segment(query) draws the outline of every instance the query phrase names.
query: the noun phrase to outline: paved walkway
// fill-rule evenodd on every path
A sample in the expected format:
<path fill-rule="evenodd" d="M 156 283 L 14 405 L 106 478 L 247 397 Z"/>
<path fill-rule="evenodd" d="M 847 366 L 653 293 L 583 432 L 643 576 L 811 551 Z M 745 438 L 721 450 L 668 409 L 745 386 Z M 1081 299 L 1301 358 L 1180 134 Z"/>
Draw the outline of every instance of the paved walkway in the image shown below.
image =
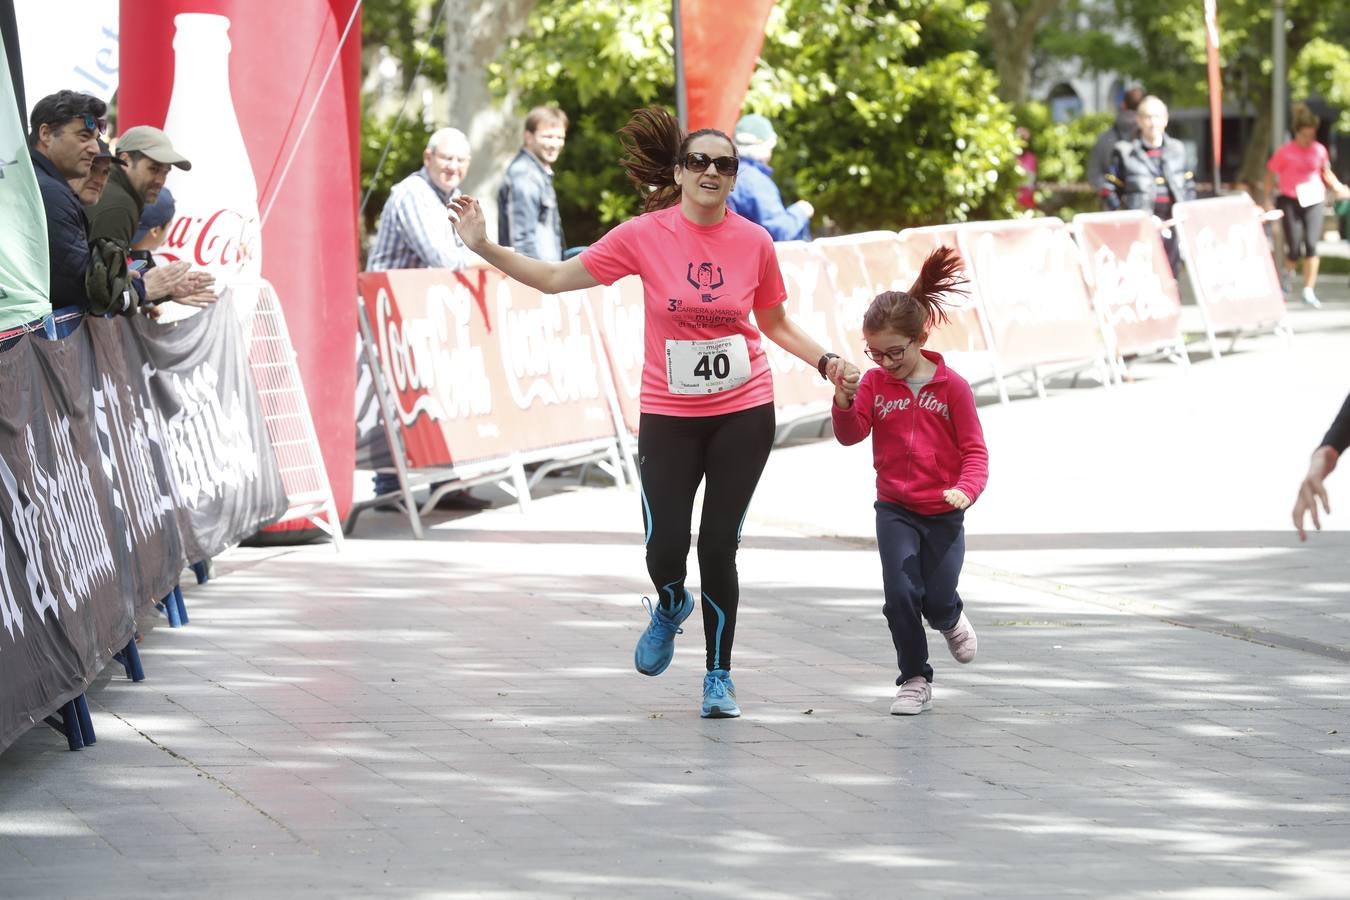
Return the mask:
<path fill-rule="evenodd" d="M 327 547 L 235 551 L 210 585 L 190 590 L 191 626 L 150 630 L 141 648 L 150 680 L 136 686 L 110 674 L 91 694 L 99 744 L 74 754 L 48 729 L 33 730 L 0 758 L 0 896 L 417 897 L 1343 897 L 1350 880 L 1350 578 L 1350 475 L 1334 476 L 1332 529 L 1298 547 L 1287 517 L 1302 466 L 1345 393 L 1350 294 L 1328 284 L 1324 312 L 1293 311 L 1294 340 L 1250 339 L 1224 360 L 1139 369 L 1137 383 L 1110 390 L 1059 385 L 1050 397 L 982 407 L 993 462 L 990 489 L 968 516 L 970 551 L 962 590 L 982 641 L 975 665 L 956 666 L 935 637 L 935 710 L 915 718 L 887 716 L 895 663 L 881 616 L 868 450 L 810 441 L 775 452 L 746 526 L 736 676 L 744 718 L 707 722 L 696 715 L 703 657 L 696 616 L 664 676 L 644 679 L 630 667 L 646 585 L 635 493 L 561 483 L 525 517 L 510 507 L 436 521 L 425 542 L 411 541 L 399 516 L 369 514 L 340 558 Z"/>

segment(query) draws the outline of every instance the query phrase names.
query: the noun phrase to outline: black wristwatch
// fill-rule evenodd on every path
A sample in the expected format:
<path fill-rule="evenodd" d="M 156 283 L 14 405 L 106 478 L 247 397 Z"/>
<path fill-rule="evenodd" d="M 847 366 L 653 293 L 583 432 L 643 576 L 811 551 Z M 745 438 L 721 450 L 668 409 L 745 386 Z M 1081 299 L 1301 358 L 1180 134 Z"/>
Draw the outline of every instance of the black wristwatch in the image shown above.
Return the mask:
<path fill-rule="evenodd" d="M 832 359 L 839 358 L 838 354 L 827 352 L 820 359 L 817 366 L 819 374 L 822 378 L 827 380 L 826 370 L 829 360 Z"/>

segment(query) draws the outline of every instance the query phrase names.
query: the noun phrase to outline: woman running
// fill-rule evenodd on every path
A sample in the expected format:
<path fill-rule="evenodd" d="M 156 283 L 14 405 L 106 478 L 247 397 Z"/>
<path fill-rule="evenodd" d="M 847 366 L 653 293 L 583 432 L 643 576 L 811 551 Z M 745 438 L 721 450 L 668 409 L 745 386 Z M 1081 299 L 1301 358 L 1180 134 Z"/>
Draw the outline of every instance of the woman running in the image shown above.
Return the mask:
<path fill-rule="evenodd" d="M 705 128 L 684 136 L 674 118 L 663 109 L 640 109 L 619 133 L 626 154 L 621 163 L 645 199 L 643 214 L 613 229 L 579 255 L 563 262 L 536 261 L 489 242 L 478 201 L 459 196 L 448 204 L 466 246 L 509 276 L 547 294 L 590 288 L 636 273 L 644 283 L 645 335 L 638 446 L 647 565 L 659 602 L 644 598 L 651 619 L 635 650 L 636 670 L 652 677 L 664 671 L 673 659 L 674 639 L 696 604 L 685 584 L 694 499 L 701 480 L 706 482 L 698 543 L 706 664 L 701 714 L 714 719 L 740 715 L 730 671 L 739 595 L 736 556 L 742 523 L 773 443 L 775 428 L 772 377 L 761 339 L 763 335 L 813 367 L 834 385 L 857 383 L 859 368 L 827 351 L 787 317 L 783 304 L 787 294 L 768 231 L 726 209 L 727 196 L 735 183 L 739 162 L 734 143 L 723 132 Z"/>

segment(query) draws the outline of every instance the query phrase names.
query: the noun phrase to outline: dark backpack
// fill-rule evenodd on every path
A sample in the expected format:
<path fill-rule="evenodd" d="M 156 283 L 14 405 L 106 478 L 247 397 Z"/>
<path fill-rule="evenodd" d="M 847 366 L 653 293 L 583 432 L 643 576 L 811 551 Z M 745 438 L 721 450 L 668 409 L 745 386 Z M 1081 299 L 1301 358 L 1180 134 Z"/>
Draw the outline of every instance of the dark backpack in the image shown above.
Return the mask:
<path fill-rule="evenodd" d="M 86 292 L 89 303 L 87 312 L 94 315 L 134 313 L 138 307 L 138 296 L 131 282 L 131 277 L 127 264 L 127 248 L 119 242 L 106 237 L 95 237 L 90 239 L 91 253 L 86 279 Z"/>

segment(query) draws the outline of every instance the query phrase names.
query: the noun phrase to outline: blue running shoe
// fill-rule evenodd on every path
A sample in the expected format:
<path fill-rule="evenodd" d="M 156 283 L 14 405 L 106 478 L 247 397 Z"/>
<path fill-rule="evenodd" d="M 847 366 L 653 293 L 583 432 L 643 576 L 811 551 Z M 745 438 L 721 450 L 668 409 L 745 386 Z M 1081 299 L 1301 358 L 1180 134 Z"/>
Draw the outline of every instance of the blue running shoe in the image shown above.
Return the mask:
<path fill-rule="evenodd" d="M 685 589 L 683 601 L 672 616 L 668 616 L 647 597 L 643 599 L 652 619 L 637 643 L 634 658 L 637 671 L 647 676 L 655 676 L 663 673 L 673 659 L 675 635 L 683 632 L 679 625 L 693 612 L 695 598 Z"/>
<path fill-rule="evenodd" d="M 740 710 L 735 697 L 735 687 L 727 670 L 717 669 L 707 673 L 704 682 L 701 716 L 705 718 L 731 718 L 740 716 Z"/>

